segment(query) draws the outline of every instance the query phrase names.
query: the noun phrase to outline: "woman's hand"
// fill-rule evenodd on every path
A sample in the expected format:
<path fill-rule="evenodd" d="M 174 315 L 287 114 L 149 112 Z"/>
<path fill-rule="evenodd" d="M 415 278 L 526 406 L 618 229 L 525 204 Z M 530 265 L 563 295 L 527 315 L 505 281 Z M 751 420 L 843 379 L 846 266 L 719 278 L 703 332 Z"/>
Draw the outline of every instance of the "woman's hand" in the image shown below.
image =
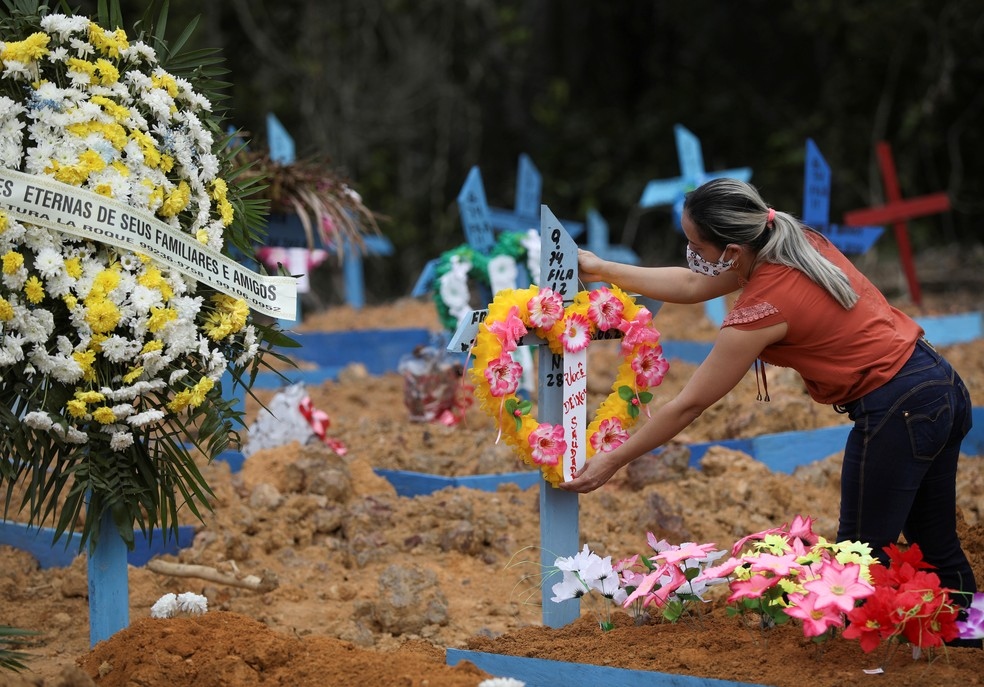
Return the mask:
<path fill-rule="evenodd" d="M 584 464 L 571 481 L 558 483 L 558 487 L 564 490 L 581 493 L 588 493 L 597 489 L 610 480 L 621 466 L 607 454 L 598 453 Z"/>
<path fill-rule="evenodd" d="M 608 281 L 604 277 L 602 272 L 606 261 L 600 258 L 590 251 L 583 249 L 578 249 L 578 259 L 579 277 L 580 281 L 585 283 L 594 282 L 601 282 Z"/>

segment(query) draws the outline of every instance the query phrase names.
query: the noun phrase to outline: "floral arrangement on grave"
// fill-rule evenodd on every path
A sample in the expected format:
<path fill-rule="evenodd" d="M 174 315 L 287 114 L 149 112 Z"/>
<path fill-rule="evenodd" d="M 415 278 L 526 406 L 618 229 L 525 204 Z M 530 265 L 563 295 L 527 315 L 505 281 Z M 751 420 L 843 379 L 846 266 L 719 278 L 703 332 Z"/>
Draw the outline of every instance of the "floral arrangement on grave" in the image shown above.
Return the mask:
<path fill-rule="evenodd" d="M 434 272 L 435 284 L 432 295 L 439 318 L 445 329 L 452 332 L 456 329 L 459 319 L 473 309 L 471 283 L 487 287 L 494 293 L 502 289 L 518 287 L 519 265 L 524 266 L 532 284 L 539 284 L 540 236 L 538 231 L 531 229 L 526 232 L 505 231 L 498 234 L 495 244 L 489 254 L 484 254 L 465 244 L 444 252 L 437 260 Z"/>
<path fill-rule="evenodd" d="M 318 258 L 324 259 L 324 251 L 315 248 L 318 243 L 334 251 L 340 261 L 347 249 L 364 250 L 364 236 L 368 234 L 380 235 L 377 215 L 365 205 L 360 195 L 333 166 L 330 159 L 324 156 L 311 157 L 284 164 L 272 159 L 269 148 L 256 148 L 241 146 L 234 161 L 242 170 L 242 178 L 264 182 L 256 195 L 269 200 L 271 213 L 298 216 L 305 233 L 309 248 L 317 251 Z M 270 248 L 271 257 L 282 257 L 280 251 Z"/>
<path fill-rule="evenodd" d="M 242 175 L 220 125 L 220 58 L 210 49 L 181 54 L 194 22 L 170 46 L 163 38 L 166 13 L 131 37 L 123 29 L 118 4 L 100 2 L 99 19 L 49 12 L 46 5 L 30 0 L 8 3 L 0 16 L 0 341 L 0 480 L 6 493 L 5 514 L 26 509 L 32 526 L 54 524 L 56 539 L 70 531 L 81 531 L 81 545 L 94 541 L 100 521 L 112 522 L 130 548 L 135 530 L 175 533 L 181 507 L 200 517 L 212 495 L 192 454 L 202 453 L 208 461 L 236 441 L 243 420 L 228 387 L 249 385 L 270 357 L 286 359 L 273 349 L 294 344 L 273 325 L 265 325 L 253 312 L 289 318 L 294 311 L 293 278 L 252 273 L 229 257 L 233 249 L 248 253 L 267 205 L 254 195 L 260 179 Z"/>
<path fill-rule="evenodd" d="M 496 294 L 472 346 L 474 361 L 469 373 L 481 408 L 495 419 L 498 427 L 497 441 L 504 437 L 526 464 L 540 469 L 545 479 L 555 486 L 563 479 L 561 458 L 567 451 L 564 426 L 539 422 L 532 414 L 532 403 L 516 396 L 523 368 L 511 355 L 524 335 L 531 331 L 543 339 L 555 354 L 574 353 L 585 349 L 597 332 L 619 332 L 621 359 L 610 392 L 586 427 L 586 460 L 599 452 L 611 451 L 629 438 L 628 430 L 634 425 L 653 397 L 649 389 L 660 384 L 669 368 L 659 343 L 660 333 L 653 327 L 651 311 L 636 303 L 632 297 L 614 286 L 579 292 L 565 309 L 561 295 L 549 289 L 533 286 L 526 289 L 503 290 Z"/>
<path fill-rule="evenodd" d="M 797 515 L 790 523 L 745 536 L 733 544 L 730 550 L 717 550 L 715 544 L 687 542 L 675 546 L 648 533 L 647 542 L 652 551 L 613 562 L 610 556 L 603 558 L 586 547 L 574 556 L 557 558 L 550 573 L 561 573 L 561 580 L 551 586 L 555 603 L 596 594 L 610 602 L 597 612 L 601 629 L 613 628 L 612 605 L 627 608 L 640 624 L 655 616 L 668 623 L 699 616 L 710 602 L 709 589 L 726 584 L 728 615 L 748 618 L 763 631 L 788 623 L 799 623 L 804 636 L 819 644 L 841 637 L 857 641 L 866 654 L 882 648 L 881 667 L 867 672 L 882 672 L 900 644 L 911 646 L 913 659 L 941 650 L 946 642 L 956 639 L 974 640 L 984 637 L 984 593 L 973 594 L 963 620 L 949 590 L 943 588 L 916 544 L 904 548 L 893 544 L 885 548 L 890 563 L 883 565 L 872 557 L 870 547 L 859 542 L 829 542 L 814 532 L 812 518 Z"/>

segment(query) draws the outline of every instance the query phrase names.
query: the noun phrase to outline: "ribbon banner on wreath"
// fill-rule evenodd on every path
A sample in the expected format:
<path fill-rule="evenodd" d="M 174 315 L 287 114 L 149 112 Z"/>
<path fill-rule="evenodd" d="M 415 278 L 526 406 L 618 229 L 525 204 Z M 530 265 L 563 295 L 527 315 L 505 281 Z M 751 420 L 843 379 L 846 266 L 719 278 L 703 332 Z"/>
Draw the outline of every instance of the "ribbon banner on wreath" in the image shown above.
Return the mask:
<path fill-rule="evenodd" d="M 243 299 L 256 311 L 279 319 L 294 320 L 296 316 L 296 280 L 292 277 L 265 276 L 255 273 L 229 257 L 199 242 L 195 237 L 177 231 L 151 214 L 90 191 L 38 176 L 0 168 L 0 207 L 19 220 L 78 237 L 153 256 L 158 261 L 227 295 Z"/>

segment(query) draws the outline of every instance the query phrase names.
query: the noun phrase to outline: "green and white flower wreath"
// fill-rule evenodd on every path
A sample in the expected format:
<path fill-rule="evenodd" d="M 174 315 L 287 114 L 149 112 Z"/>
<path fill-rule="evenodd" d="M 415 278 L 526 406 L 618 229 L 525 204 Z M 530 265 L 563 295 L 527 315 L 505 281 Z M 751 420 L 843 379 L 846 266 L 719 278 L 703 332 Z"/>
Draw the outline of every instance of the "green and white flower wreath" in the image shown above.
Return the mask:
<path fill-rule="evenodd" d="M 515 288 L 518 273 L 517 262 L 524 261 L 533 284 L 539 284 L 540 240 L 539 233 L 533 228 L 524 233 L 508 231 L 500 233 L 490 254 L 485 255 L 465 244 L 445 252 L 439 257 L 435 271 L 435 287 L 431 293 L 442 325 L 449 331 L 454 331 L 461 316 L 472 309 L 469 279 L 490 287 L 494 293 L 503 288 Z"/>

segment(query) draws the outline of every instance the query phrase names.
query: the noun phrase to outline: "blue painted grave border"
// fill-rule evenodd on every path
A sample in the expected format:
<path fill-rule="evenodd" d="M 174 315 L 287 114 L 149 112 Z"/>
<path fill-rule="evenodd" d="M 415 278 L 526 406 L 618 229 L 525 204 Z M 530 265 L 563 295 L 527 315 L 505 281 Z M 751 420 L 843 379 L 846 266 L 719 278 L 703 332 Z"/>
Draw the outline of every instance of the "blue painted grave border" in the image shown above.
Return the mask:
<path fill-rule="evenodd" d="M 744 687 L 767 687 L 757 683 L 736 682 L 704 677 L 625 669 L 594 665 L 487 653 L 449 648 L 446 651 L 446 664 L 453 667 L 462 661 L 467 661 L 484 671 L 498 677 L 509 677 L 524 682 L 526 687 L 555 687 L 560 684 L 569 687 L 596 687 L 601 684 L 607 687 L 724 687 L 732 685 L 740 685 Z"/>
<path fill-rule="evenodd" d="M 420 345 L 433 345 L 443 349 L 446 343 L 442 338 L 446 333 L 435 332 L 425 328 L 406 328 L 400 329 L 335 332 L 294 332 L 290 335 L 301 345 L 299 349 L 284 349 L 282 352 L 302 361 L 317 365 L 317 369 L 308 370 L 290 369 L 282 371 L 288 382 L 274 372 L 260 372 L 254 385 L 259 389 L 279 388 L 288 383 L 318 384 L 336 378 L 339 371 L 349 364 L 362 362 L 370 374 L 384 374 L 396 370 L 401 358 Z M 973 341 L 984 337 L 984 312 L 969 312 L 961 314 L 919 317 L 915 318 L 925 331 L 927 339 L 936 346 L 945 346 Z M 666 358 L 697 364 L 703 361 L 712 348 L 712 342 L 666 340 L 661 341 Z"/>
<path fill-rule="evenodd" d="M 54 542 L 55 529 L 44 527 L 38 528 L 15 522 L 0 522 L 0 544 L 26 551 L 36 558 L 41 569 L 70 566 L 79 553 L 80 534 L 64 535 L 58 542 Z M 157 555 L 173 555 L 178 553 L 180 549 L 190 546 L 195 535 L 195 526 L 179 526 L 176 538 L 171 532 L 165 542 L 161 529 L 155 529 L 149 537 L 140 531 L 135 531 L 135 545 L 133 550 L 126 553 L 127 564 L 140 568 Z"/>

